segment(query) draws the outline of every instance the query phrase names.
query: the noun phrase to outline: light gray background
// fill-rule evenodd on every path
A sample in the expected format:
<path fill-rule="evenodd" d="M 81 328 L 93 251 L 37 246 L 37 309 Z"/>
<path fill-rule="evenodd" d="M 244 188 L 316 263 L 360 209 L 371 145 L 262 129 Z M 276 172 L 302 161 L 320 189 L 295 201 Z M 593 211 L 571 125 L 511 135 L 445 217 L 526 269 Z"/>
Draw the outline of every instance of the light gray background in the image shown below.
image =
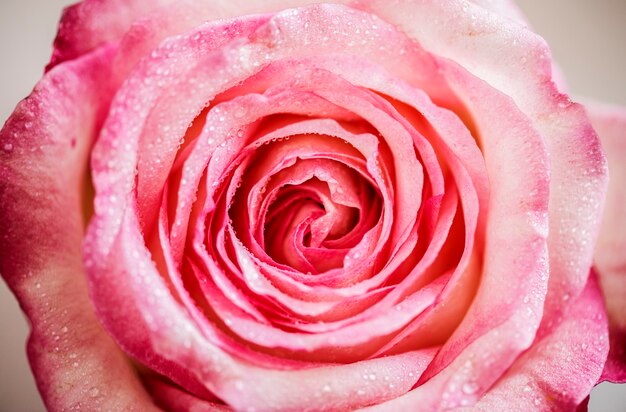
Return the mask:
<path fill-rule="evenodd" d="M 518 2 L 538 32 L 546 38 L 563 70 L 575 96 L 587 96 L 599 100 L 626 105 L 626 0 L 519 0 Z M 0 0 L 0 122 L 4 122 L 20 99 L 26 96 L 39 78 L 48 58 L 62 7 L 73 2 L 65 0 Z M 44 410 L 26 361 L 24 345 L 27 334 L 27 326 L 15 300 L 4 283 L 0 281 L 0 412 L 9 411 L 35 412 Z M 590 410 L 599 412 L 626 411 L 626 386 L 602 384 L 592 392 Z"/>

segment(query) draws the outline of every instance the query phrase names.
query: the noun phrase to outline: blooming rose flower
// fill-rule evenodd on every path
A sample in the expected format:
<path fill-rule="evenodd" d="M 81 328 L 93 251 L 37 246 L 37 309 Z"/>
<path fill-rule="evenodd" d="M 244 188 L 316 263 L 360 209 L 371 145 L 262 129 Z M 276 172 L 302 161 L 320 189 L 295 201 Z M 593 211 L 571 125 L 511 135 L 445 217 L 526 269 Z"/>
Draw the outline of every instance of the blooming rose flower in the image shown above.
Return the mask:
<path fill-rule="evenodd" d="M 512 3 L 481 0 L 315 2 L 290 0 L 260 1 L 87 0 L 65 10 L 48 70 L 29 97 L 20 103 L 0 133 L 0 270 L 33 324 L 27 352 L 45 403 L 52 410 L 348 410 L 370 406 L 373 410 L 435 410 L 469 407 L 479 410 L 576 410 L 599 380 L 625 381 L 624 357 L 626 268 L 623 210 L 626 113 L 620 109 L 594 108 L 591 118 L 555 86 L 550 53 L 542 39 L 530 31 Z M 596 131 L 608 151 L 608 163 Z"/>

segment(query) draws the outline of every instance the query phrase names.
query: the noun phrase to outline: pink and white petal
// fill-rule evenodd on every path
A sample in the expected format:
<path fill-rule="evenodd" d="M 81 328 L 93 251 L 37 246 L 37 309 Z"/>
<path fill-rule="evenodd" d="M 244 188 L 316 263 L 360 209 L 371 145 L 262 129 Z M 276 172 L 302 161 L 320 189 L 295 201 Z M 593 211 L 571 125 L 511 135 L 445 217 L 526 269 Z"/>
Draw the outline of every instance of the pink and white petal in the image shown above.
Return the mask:
<path fill-rule="evenodd" d="M 468 0 L 473 3 L 502 16 L 510 19 L 532 30 L 532 26 L 520 9 L 513 0 Z M 561 92 L 567 93 L 569 89 L 564 75 L 558 64 L 554 61 L 552 61 L 552 69 L 553 81 Z"/>
<path fill-rule="evenodd" d="M 129 361 L 101 327 L 89 302 L 81 255 L 81 244 L 88 210 L 84 209 L 83 201 L 91 201 L 86 191 L 87 163 L 90 149 L 112 96 L 109 63 L 116 50 L 116 46 L 107 46 L 49 71 L 37 85 L 30 96 L 20 103 L 0 133 L 0 233 L 0 270 L 9 286 L 16 295 L 33 328 L 28 343 L 28 356 L 45 405 L 51 410 L 89 409 L 118 410 L 156 410 Z"/>
<path fill-rule="evenodd" d="M 551 217 L 549 232 L 550 275 L 544 328 L 567 307 L 582 290 L 586 282 L 593 255 L 593 247 L 597 235 L 607 183 L 606 161 L 598 139 L 581 106 L 571 103 L 568 97 L 559 93 L 553 82 L 550 52 L 544 41 L 522 25 L 512 24 L 510 20 L 463 0 L 439 1 L 429 0 L 419 1 L 401 0 L 396 7 L 389 7 L 387 2 L 380 0 L 366 1 L 367 9 L 398 26 L 428 50 L 459 64 L 476 76 L 510 97 L 545 139 L 550 157 L 551 172 L 549 213 Z"/>
<path fill-rule="evenodd" d="M 485 9 L 517 22 L 524 25 L 528 25 L 528 22 L 519 7 L 515 4 L 514 0 L 468 0 L 473 3 Z"/>
<path fill-rule="evenodd" d="M 601 228 L 595 253 L 595 266 L 598 272 L 601 286 L 605 297 L 610 326 L 611 350 L 603 378 L 615 382 L 626 382 L 626 254 L 626 219 L 623 215 L 626 211 L 626 108 L 595 104 L 586 104 L 593 126 L 599 135 L 607 155 L 610 176 L 608 191 Z"/>
<path fill-rule="evenodd" d="M 302 410 L 304 404 L 308 410 L 317 410 L 340 411 L 353 410 L 369 405 L 377 404 L 401 395 L 410 390 L 436 352 L 436 348 L 432 348 L 348 364 L 323 366 L 318 368 L 307 369 L 296 371 L 270 371 L 251 367 L 246 369 L 243 379 L 234 385 L 234 392 L 228 392 L 229 400 L 236 410 Z"/>
<path fill-rule="evenodd" d="M 514 363 L 510 369 L 471 410 L 484 411 L 504 410 L 509 411 L 522 411 L 535 410 L 540 411 L 573 410 L 584 401 L 600 376 L 608 351 L 607 317 L 604 311 L 603 298 L 595 275 L 591 274 L 585 289 L 572 306 L 563 321 L 548 335 L 538 341 Z"/>

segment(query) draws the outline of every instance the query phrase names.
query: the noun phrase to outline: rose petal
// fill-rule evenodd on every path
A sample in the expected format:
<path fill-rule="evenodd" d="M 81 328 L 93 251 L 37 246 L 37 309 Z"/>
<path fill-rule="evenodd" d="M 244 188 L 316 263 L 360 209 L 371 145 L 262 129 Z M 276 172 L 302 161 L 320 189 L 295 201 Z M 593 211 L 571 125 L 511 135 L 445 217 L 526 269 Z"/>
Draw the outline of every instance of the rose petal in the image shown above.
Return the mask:
<path fill-rule="evenodd" d="M 160 3 L 165 4 L 169 0 L 159 0 L 152 2 L 140 0 L 136 1 L 116 0 L 86 0 L 70 6 L 64 9 L 59 26 L 58 32 L 54 44 L 54 49 L 47 70 L 64 61 L 75 58 L 109 41 L 118 41 L 128 29 L 133 21 L 142 15 L 147 13 Z"/>
<path fill-rule="evenodd" d="M 133 49 L 121 59 L 115 59 L 127 68 L 132 66 L 140 52 L 148 51 L 166 37 L 184 32 L 204 22 L 246 15 L 273 11 L 312 4 L 315 0 L 231 0 L 227 2 L 208 3 L 204 1 L 189 0 L 85 0 L 65 9 L 61 18 L 52 56 L 47 70 L 64 61 L 75 58 L 108 41 L 118 41 L 128 33 L 132 39 L 124 42 L 121 49 Z M 337 3 L 347 3 L 347 1 L 333 1 Z"/>
<path fill-rule="evenodd" d="M 116 46 L 105 46 L 70 63 L 58 66 L 46 74 L 29 97 L 20 103 L 0 133 L 0 216 L 0 232 L 0 271 L 19 300 L 32 326 L 28 347 L 28 357 L 45 404 L 51 410 L 89 409 L 118 410 L 156 410 L 139 381 L 129 360 L 102 329 L 89 302 L 80 249 L 87 210 L 83 210 L 83 196 L 88 198 L 87 184 L 84 180 L 89 153 L 112 94 L 109 63 L 116 50 Z"/>
<path fill-rule="evenodd" d="M 591 275 L 586 287 L 561 323 L 548 335 L 534 343 L 532 347 L 513 364 L 511 368 L 479 402 L 472 410 L 485 411 L 504 410 L 509 411 L 548 410 L 574 410 L 587 396 L 601 374 L 608 350 L 607 318 L 604 309 L 603 298 L 595 275 Z"/>
<path fill-rule="evenodd" d="M 473 3 L 495 13 L 524 25 L 529 25 L 527 20 L 520 9 L 517 5 L 513 0 L 469 0 Z"/>
<path fill-rule="evenodd" d="M 210 400 L 199 398 L 170 382 L 166 382 L 164 379 L 156 377 L 150 377 L 146 379 L 146 383 L 152 396 L 160 407 L 169 412 L 217 412 L 221 411 L 225 412 L 232 411 L 232 408 L 224 404 L 218 399 L 212 399 Z"/>
<path fill-rule="evenodd" d="M 614 382 L 626 382 L 626 254 L 626 220 L 624 216 L 626 201 L 626 169 L 624 159 L 626 155 L 626 109 L 595 104 L 588 104 L 587 107 L 594 127 L 599 135 L 607 155 L 610 177 L 607 197 L 602 224 L 595 253 L 595 263 L 606 302 L 610 325 L 611 349 L 602 379 Z"/>

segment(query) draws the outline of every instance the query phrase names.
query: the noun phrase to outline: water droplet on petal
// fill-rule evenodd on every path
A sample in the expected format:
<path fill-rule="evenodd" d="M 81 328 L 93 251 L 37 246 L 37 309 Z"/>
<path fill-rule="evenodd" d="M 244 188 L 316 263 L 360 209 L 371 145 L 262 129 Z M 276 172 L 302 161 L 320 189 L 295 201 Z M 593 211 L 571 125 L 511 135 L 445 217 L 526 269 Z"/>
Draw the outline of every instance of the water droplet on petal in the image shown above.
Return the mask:
<path fill-rule="evenodd" d="M 476 393 L 478 389 L 478 385 L 476 383 L 472 382 L 467 382 L 463 384 L 462 389 L 463 393 L 467 394 L 469 394 L 467 395 Z"/>
<path fill-rule="evenodd" d="M 240 106 L 235 110 L 234 115 L 236 118 L 241 118 L 245 116 L 247 112 L 246 108 L 242 106 Z"/>

